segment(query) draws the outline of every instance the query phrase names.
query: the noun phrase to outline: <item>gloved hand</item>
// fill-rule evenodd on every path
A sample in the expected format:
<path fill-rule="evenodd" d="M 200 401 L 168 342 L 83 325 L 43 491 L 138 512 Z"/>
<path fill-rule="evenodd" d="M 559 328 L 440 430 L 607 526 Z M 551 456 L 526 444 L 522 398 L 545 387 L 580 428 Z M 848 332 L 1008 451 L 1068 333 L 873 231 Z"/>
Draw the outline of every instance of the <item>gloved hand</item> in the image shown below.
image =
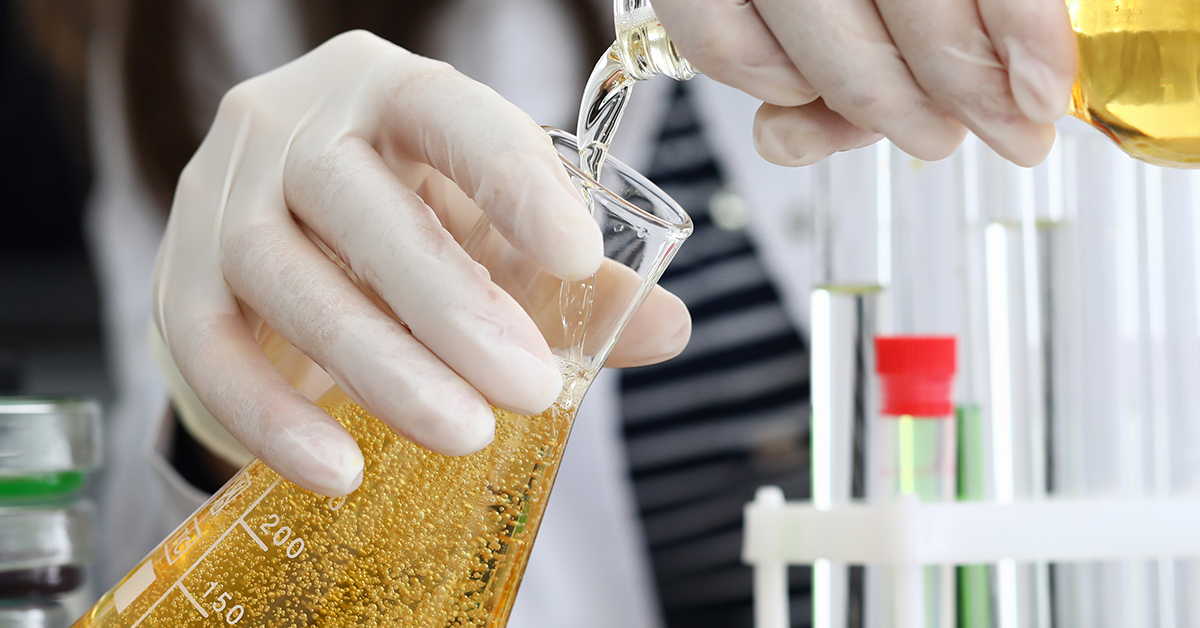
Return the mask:
<path fill-rule="evenodd" d="M 312 363 L 295 363 L 306 355 L 359 403 L 408 438 L 435 451 L 455 456 L 476 451 L 491 441 L 495 421 L 488 404 L 528 414 L 546 410 L 561 391 L 561 379 L 546 343 L 531 319 L 459 245 L 483 211 L 511 244 L 561 279 L 593 275 L 603 260 L 600 233 L 568 180 L 549 138 L 530 118 L 489 89 L 462 76 L 445 64 L 416 56 L 366 32 L 351 32 L 337 37 L 290 64 L 236 86 L 223 99 L 212 128 L 180 177 L 155 273 L 156 322 L 167 351 L 192 392 L 233 437 L 287 479 L 316 492 L 334 496 L 349 493 L 361 482 L 363 458 L 350 434 L 291 385 L 312 376 Z M 609 364 L 627 366 L 655 362 L 680 352 L 691 324 L 680 300 L 657 288 L 635 316 Z"/>
<path fill-rule="evenodd" d="M 1042 161 L 1053 142 L 1053 122 L 1067 112 L 1078 56 L 1064 0 L 735 0 L 653 0 L 656 13 L 680 52 L 703 73 L 765 101 L 755 120 L 755 143 L 765 159 L 784 165 L 811 164 L 837 151 L 869 144 L 885 136 L 903 150 L 921 159 L 934 160 L 949 156 L 965 136 L 964 124 L 1005 158 L 1027 167 Z"/>

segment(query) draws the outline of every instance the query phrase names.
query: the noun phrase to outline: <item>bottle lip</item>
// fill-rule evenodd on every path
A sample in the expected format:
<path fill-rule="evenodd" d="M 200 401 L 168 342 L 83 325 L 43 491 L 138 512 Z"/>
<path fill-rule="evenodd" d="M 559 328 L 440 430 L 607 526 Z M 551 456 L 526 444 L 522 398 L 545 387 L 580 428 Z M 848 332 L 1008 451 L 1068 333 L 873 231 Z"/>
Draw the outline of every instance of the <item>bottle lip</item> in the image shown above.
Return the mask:
<path fill-rule="evenodd" d="M 953 380 L 956 373 L 956 337 L 947 335 L 904 335 L 900 336 L 876 336 L 875 341 L 876 372 L 881 377 L 883 404 L 881 411 L 883 415 L 944 418 L 953 414 L 952 392 Z"/>
<path fill-rule="evenodd" d="M 102 453 L 99 404 L 92 400 L 74 397 L 0 397 L 0 482 L 26 477 L 65 472 L 84 472 L 100 466 Z M 0 499 L 5 498 L 0 490 Z"/>

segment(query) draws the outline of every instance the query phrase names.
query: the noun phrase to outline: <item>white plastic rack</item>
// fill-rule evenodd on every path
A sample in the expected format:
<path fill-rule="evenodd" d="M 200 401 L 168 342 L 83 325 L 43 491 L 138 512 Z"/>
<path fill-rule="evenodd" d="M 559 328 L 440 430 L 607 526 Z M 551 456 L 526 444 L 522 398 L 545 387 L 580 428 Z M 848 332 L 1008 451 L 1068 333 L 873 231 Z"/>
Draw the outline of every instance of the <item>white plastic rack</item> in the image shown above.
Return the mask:
<path fill-rule="evenodd" d="M 788 622 L 787 565 L 813 564 L 821 559 L 853 564 L 930 565 L 996 563 L 1003 561 L 1098 561 L 1105 560 L 1200 557 L 1200 497 L 1052 499 L 1001 504 L 994 502 L 919 503 L 903 499 L 886 505 L 839 504 L 823 511 L 806 502 L 786 502 L 780 488 L 765 485 L 745 508 L 744 561 L 754 568 L 755 628 L 787 628 Z"/>

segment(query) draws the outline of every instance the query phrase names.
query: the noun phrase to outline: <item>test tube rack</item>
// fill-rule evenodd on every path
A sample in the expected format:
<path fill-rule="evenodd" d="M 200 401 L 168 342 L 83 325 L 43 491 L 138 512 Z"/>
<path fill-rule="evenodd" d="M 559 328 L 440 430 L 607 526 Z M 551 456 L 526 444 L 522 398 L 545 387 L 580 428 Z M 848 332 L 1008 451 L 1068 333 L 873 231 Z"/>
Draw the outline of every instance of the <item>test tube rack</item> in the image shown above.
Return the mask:
<path fill-rule="evenodd" d="M 1036 501 L 919 503 L 903 499 L 887 504 L 839 504 L 820 510 L 808 502 L 786 502 L 779 487 L 760 487 L 754 500 L 746 505 L 743 560 L 754 569 L 755 628 L 787 628 L 788 624 L 787 566 L 813 564 L 823 560 L 854 564 L 919 565 L 998 563 L 1005 561 L 1086 561 L 1200 557 L 1200 535 L 1195 527 L 1200 520 L 1200 496 L 1125 498 L 1048 498 Z"/>
<path fill-rule="evenodd" d="M 886 328 L 865 323 L 841 336 L 836 311 L 813 304 L 814 476 L 823 468 L 826 481 L 814 484 L 813 502 L 788 502 L 776 487 L 763 487 L 746 508 L 742 559 L 754 569 L 755 628 L 789 626 L 788 565 L 814 565 L 814 625 L 818 628 L 864 625 L 911 626 L 915 615 L 895 606 L 906 577 L 922 567 L 989 565 L 990 627 L 1023 628 L 1062 625 L 1175 628 L 1200 622 L 1200 474 L 1193 443 L 1200 442 L 1197 336 L 1200 312 L 1200 174 L 1165 171 L 1130 161 L 1090 131 L 1064 124 L 1051 158 L 1036 169 L 1017 169 L 970 138 L 935 182 L 933 170 L 883 146 L 842 156 L 816 178 L 816 268 L 824 285 L 876 284 L 874 320 L 887 321 L 919 295 L 935 314 L 959 308 L 958 321 L 929 317 L 920 329 L 957 334 L 962 345 L 956 403 L 980 408 L 987 453 L 973 454 L 987 488 L 961 501 L 922 502 L 851 490 L 853 474 L 877 472 L 850 456 L 851 417 L 875 384 L 854 379 L 870 372 L 870 358 L 845 354 Z M 955 260 L 938 266 L 961 274 L 929 283 L 938 289 L 915 295 L 923 285 L 898 279 L 888 261 L 929 258 L 928 245 L 906 258 L 892 240 L 905 226 L 958 224 L 959 236 L 940 234 L 959 248 Z M 925 222 L 897 220 L 917 206 Z M 941 613 L 937 625 L 953 625 L 954 614 Z"/>

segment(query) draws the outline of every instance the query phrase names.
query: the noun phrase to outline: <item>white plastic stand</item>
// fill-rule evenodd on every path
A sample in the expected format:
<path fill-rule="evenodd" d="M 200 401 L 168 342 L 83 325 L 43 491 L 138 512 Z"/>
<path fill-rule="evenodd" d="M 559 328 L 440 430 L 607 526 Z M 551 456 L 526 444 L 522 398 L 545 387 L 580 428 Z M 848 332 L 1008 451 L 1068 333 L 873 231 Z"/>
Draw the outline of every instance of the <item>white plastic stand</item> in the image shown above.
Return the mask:
<path fill-rule="evenodd" d="M 820 559 L 856 564 L 924 565 L 994 563 L 1003 560 L 1067 562 L 1172 557 L 1200 557 L 1200 496 L 1157 498 L 1054 499 L 1004 504 L 980 502 L 919 503 L 901 500 L 887 505 L 842 504 L 820 511 L 807 502 L 787 503 L 778 487 L 764 486 L 746 507 L 743 560 L 754 568 L 755 628 L 788 628 L 786 564 L 810 564 Z"/>

